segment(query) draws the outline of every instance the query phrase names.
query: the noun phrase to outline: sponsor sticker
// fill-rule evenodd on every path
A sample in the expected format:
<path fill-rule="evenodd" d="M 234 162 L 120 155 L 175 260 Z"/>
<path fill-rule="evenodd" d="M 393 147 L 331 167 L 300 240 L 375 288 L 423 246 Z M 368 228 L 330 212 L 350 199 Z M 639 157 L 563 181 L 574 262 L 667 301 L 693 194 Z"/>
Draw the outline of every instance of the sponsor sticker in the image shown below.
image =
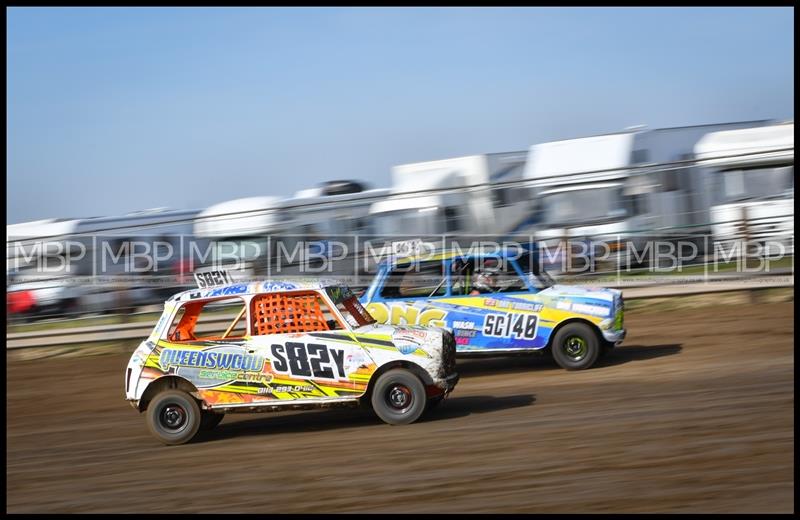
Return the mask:
<path fill-rule="evenodd" d="M 536 315 L 530 314 L 526 315 L 522 314 L 488 314 L 484 319 L 483 333 L 485 336 L 500 337 L 506 337 L 518 339 L 534 339 L 536 335 L 537 325 L 538 320 Z"/>
<path fill-rule="evenodd" d="M 605 316 L 609 314 L 610 310 L 609 308 L 603 306 L 593 305 L 581 303 L 573 303 L 570 309 L 574 312 L 598 316 Z"/>
<path fill-rule="evenodd" d="M 280 291 L 293 290 L 297 288 L 297 285 L 292 283 L 287 282 L 271 281 L 265 281 L 262 286 L 263 290 L 267 292 L 276 291 Z"/>
<path fill-rule="evenodd" d="M 207 292 L 205 297 L 212 297 L 226 295 L 232 295 L 241 294 L 247 292 L 248 286 L 247 284 L 241 284 L 228 287 L 221 287 Z"/>
<path fill-rule="evenodd" d="M 194 273 L 194 277 L 199 288 L 207 288 L 232 283 L 233 281 L 228 272 L 224 270 L 212 270 L 214 271 L 196 272 Z"/>
<path fill-rule="evenodd" d="M 313 392 L 314 388 L 312 385 L 280 385 L 280 386 L 260 388 L 258 389 L 258 393 L 262 395 L 269 395 L 275 393 L 309 392 Z"/>
<path fill-rule="evenodd" d="M 252 354 L 211 350 L 206 351 L 166 348 L 160 352 L 159 363 L 163 371 L 167 371 L 172 367 L 183 367 L 217 369 L 226 370 L 261 371 L 265 360 L 263 356 Z"/>
<path fill-rule="evenodd" d="M 357 350 L 350 354 L 346 357 L 344 365 L 345 371 L 348 375 L 358 371 L 362 366 L 366 365 L 369 361 L 368 359 L 361 350 Z"/>
<path fill-rule="evenodd" d="M 415 343 L 402 341 L 394 341 L 395 346 L 403 355 L 408 355 L 416 351 L 419 347 L 419 345 Z"/>

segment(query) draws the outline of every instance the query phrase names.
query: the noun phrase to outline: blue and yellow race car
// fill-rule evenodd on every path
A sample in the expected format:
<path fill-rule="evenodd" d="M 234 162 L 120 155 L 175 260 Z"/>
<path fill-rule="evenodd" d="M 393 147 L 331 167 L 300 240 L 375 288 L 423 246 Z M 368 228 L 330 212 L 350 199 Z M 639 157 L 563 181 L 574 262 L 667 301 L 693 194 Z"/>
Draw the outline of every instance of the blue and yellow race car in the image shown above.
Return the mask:
<path fill-rule="evenodd" d="M 455 336 L 458 354 L 506 354 L 533 351 L 549 352 L 560 366 L 569 370 L 590 368 L 601 355 L 621 343 L 626 333 L 623 324 L 623 300 L 621 290 L 559 285 L 539 266 L 538 255 L 523 247 L 508 246 L 479 252 L 441 251 L 414 257 L 393 257 L 382 261 L 372 282 L 360 299 L 377 322 L 442 327 L 451 330 Z"/>

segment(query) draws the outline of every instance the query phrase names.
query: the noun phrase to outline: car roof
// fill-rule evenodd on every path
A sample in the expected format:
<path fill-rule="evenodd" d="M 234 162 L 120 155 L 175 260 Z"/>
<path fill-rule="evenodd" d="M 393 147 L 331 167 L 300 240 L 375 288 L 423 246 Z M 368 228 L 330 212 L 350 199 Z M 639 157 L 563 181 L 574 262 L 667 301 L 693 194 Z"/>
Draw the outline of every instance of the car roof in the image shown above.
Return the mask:
<path fill-rule="evenodd" d="M 310 278 L 306 279 L 276 280 L 268 279 L 253 281 L 245 281 L 223 284 L 208 288 L 195 288 L 180 292 L 170 297 L 167 301 L 201 300 L 208 298 L 218 298 L 224 296 L 243 296 L 259 294 L 286 292 L 304 290 L 324 290 L 329 287 L 345 287 L 347 286 L 338 280 Z"/>

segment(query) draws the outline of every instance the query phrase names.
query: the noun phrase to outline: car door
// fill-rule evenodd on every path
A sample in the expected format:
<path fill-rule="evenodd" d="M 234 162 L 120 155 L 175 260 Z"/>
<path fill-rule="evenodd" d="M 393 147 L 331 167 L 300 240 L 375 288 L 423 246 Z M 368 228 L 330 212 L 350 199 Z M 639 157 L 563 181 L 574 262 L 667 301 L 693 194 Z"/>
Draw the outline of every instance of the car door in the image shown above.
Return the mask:
<path fill-rule="evenodd" d="M 426 262 L 397 264 L 384 275 L 381 285 L 374 292 L 371 299 L 365 306 L 372 316 L 380 323 L 398 325 L 447 326 L 447 311 L 442 309 L 437 303 L 448 296 L 449 284 L 446 260 L 434 260 Z"/>
<path fill-rule="evenodd" d="M 251 302 L 251 339 L 250 344 L 252 351 L 265 359 L 269 381 L 262 393 L 270 399 L 284 401 L 345 399 L 355 397 L 363 393 L 363 388 L 351 375 L 359 367 L 354 365 L 363 355 L 363 349 L 354 339 L 325 298 L 314 290 L 280 293 L 267 293 L 254 296 Z"/>
<path fill-rule="evenodd" d="M 501 255 L 478 255 L 452 259 L 450 266 L 451 291 L 449 296 L 440 300 L 438 304 L 443 310 L 447 310 L 447 325 L 455 336 L 458 352 L 481 351 L 523 350 L 540 348 L 544 344 L 538 335 L 541 306 L 525 279 L 511 260 Z"/>

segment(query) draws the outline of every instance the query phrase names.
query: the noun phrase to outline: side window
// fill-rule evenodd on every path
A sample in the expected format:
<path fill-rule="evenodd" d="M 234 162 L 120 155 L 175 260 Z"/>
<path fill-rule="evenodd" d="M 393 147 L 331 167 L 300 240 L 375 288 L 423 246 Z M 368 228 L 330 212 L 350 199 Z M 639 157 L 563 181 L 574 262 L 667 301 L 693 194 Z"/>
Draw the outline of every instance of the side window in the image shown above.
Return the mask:
<path fill-rule="evenodd" d="M 469 295 L 472 284 L 473 274 L 475 270 L 475 264 L 473 260 L 457 258 L 452 261 L 450 267 L 451 275 L 452 294 L 455 296 Z"/>
<path fill-rule="evenodd" d="M 179 325 L 183 320 L 183 317 L 186 311 L 186 306 L 192 304 L 186 304 L 181 307 L 178 310 L 169 329 L 167 337 L 171 341 L 180 341 L 180 334 L 175 335 Z"/>
<path fill-rule="evenodd" d="M 446 281 L 442 261 L 431 262 L 418 264 L 414 263 L 396 268 L 389 274 L 380 295 L 385 298 L 400 298 L 442 296 L 447 292 Z"/>
<path fill-rule="evenodd" d="M 337 330 L 342 328 L 334 313 L 318 293 L 311 291 L 294 293 L 268 293 L 258 295 L 251 300 L 252 335 L 263 335 L 287 333 L 301 333 Z"/>
<path fill-rule="evenodd" d="M 355 296 L 352 296 L 342 301 L 336 302 L 336 306 L 342 316 L 349 324 L 351 326 L 355 328 L 373 323 L 375 323 L 375 320 L 361 304 Z"/>
<path fill-rule="evenodd" d="M 499 262 L 498 291 L 496 292 L 508 292 L 523 291 L 527 290 L 527 286 L 524 280 L 520 278 L 511 262 L 507 260 L 502 260 Z"/>
<path fill-rule="evenodd" d="M 169 329 L 168 340 L 176 342 L 214 340 L 240 338 L 246 334 L 246 309 L 244 301 L 240 298 L 226 298 L 226 299 L 185 303 L 178 311 Z"/>
<path fill-rule="evenodd" d="M 637 149 L 633 150 L 631 158 L 633 164 L 640 164 L 648 162 L 649 154 L 647 149 Z"/>
<path fill-rule="evenodd" d="M 461 229 L 461 220 L 458 209 L 454 207 L 447 207 L 444 209 L 445 227 L 445 232 L 455 232 Z"/>
<path fill-rule="evenodd" d="M 636 216 L 641 215 L 646 213 L 645 203 L 646 199 L 645 200 L 646 194 L 638 194 L 636 195 L 625 195 L 624 197 L 625 205 L 627 206 L 627 210 L 631 216 Z"/>
<path fill-rule="evenodd" d="M 525 282 L 519 276 L 511 263 L 507 260 L 495 258 L 472 258 L 464 260 L 458 259 L 451 264 L 451 275 L 453 290 L 453 295 L 472 296 L 483 294 L 522 291 L 527 289 Z"/>

